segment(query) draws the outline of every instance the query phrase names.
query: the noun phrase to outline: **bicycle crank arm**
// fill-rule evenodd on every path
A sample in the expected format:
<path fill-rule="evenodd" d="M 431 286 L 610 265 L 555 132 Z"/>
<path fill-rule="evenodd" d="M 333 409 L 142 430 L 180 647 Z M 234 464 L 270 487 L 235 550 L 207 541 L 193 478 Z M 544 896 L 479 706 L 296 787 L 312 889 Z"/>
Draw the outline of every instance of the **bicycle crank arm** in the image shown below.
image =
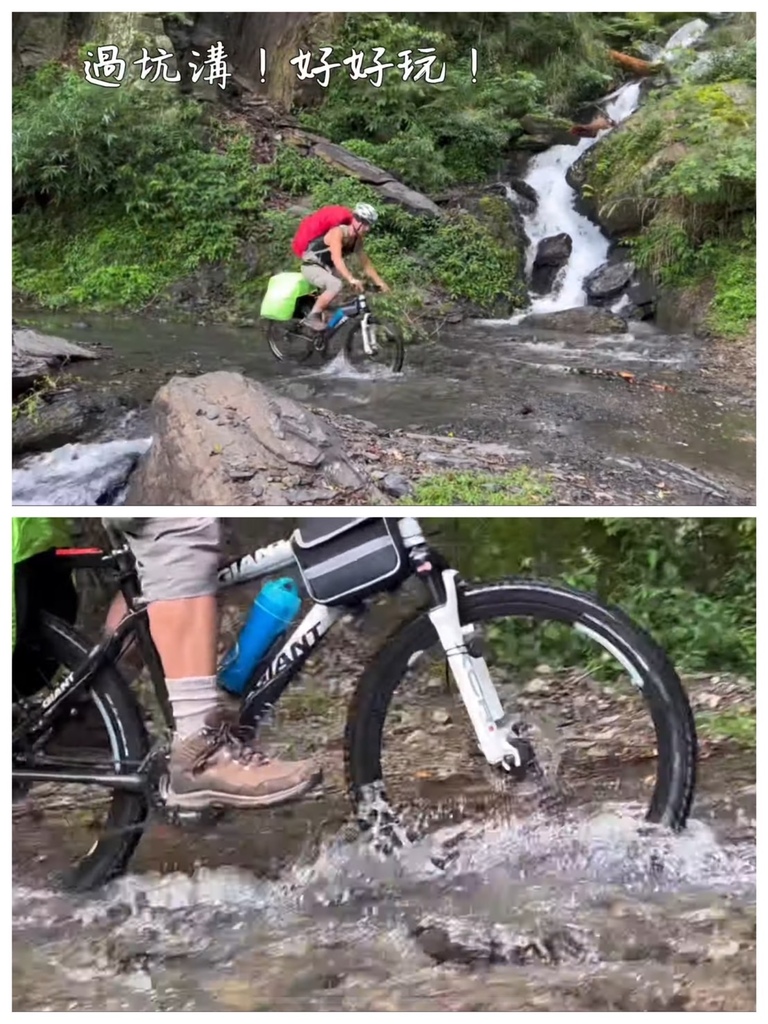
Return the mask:
<path fill-rule="evenodd" d="M 455 570 L 443 570 L 442 577 L 446 598 L 445 603 L 431 610 L 428 614 L 445 652 L 448 663 L 475 732 L 480 749 L 490 765 L 498 765 L 506 761 L 516 765 L 520 760 L 518 750 L 507 741 L 504 712 L 484 658 L 472 655 L 467 647 L 459 615 L 456 582 L 458 574 Z"/>
<path fill-rule="evenodd" d="M 106 775 L 75 771 L 20 769 L 13 769 L 12 778 L 14 782 L 26 781 L 31 782 L 54 782 L 66 784 L 98 785 L 117 790 L 133 792 L 139 792 L 148 788 L 148 780 L 146 775 L 136 774 L 119 775 L 111 774 Z"/>

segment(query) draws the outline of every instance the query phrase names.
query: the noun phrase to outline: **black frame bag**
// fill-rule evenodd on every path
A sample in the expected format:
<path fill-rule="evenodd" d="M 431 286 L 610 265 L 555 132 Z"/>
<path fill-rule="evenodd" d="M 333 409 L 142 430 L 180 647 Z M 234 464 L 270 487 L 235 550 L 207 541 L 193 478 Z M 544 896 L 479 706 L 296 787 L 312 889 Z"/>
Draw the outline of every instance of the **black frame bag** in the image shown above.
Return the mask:
<path fill-rule="evenodd" d="M 332 606 L 353 604 L 376 593 L 393 589 L 400 585 L 413 571 L 405 548 L 397 519 L 366 518 L 308 519 L 291 535 L 291 543 L 304 585 L 309 595 L 316 603 Z"/>

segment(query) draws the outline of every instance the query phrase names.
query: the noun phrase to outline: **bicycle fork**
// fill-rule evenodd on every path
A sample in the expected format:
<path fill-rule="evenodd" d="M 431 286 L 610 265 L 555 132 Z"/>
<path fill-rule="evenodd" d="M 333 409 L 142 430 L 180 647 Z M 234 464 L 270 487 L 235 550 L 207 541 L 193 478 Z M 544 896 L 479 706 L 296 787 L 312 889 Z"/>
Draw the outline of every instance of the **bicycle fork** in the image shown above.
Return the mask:
<path fill-rule="evenodd" d="M 474 631 L 472 626 L 462 627 L 459 614 L 456 580 L 458 573 L 451 569 L 441 572 L 446 602 L 430 610 L 428 614 L 444 650 L 451 671 L 475 732 L 479 746 L 488 763 L 493 766 L 499 765 L 509 770 L 522 767 L 521 750 L 507 738 L 509 730 L 503 709 L 484 657 L 473 652 L 466 639 Z"/>

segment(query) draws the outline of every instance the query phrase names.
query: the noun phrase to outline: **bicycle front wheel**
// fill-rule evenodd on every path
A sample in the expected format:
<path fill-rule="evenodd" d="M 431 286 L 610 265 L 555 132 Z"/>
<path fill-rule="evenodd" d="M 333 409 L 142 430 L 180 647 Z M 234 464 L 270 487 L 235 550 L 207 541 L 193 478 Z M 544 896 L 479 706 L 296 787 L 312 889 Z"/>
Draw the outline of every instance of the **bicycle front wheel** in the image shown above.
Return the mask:
<path fill-rule="evenodd" d="M 397 374 L 402 370 L 404 359 L 404 344 L 401 332 L 391 324 L 375 322 L 369 325 L 369 350 L 366 350 L 362 326 L 359 321 L 348 334 L 345 344 L 345 353 L 350 364 L 363 371 L 377 365 Z"/>
<path fill-rule="evenodd" d="M 590 594 L 541 582 L 522 580 L 498 585 L 460 586 L 459 605 L 462 625 L 483 629 L 484 653 L 505 712 L 518 714 L 521 706 L 541 704 L 539 695 L 549 684 L 558 721 L 555 734 L 572 735 L 581 751 L 571 762 L 578 782 L 579 757 L 598 748 L 598 755 L 581 774 L 581 784 L 588 795 L 617 793 L 617 776 L 630 764 L 634 772 L 631 784 L 653 782 L 646 819 L 680 830 L 688 819 L 695 785 L 697 742 L 693 717 L 682 683 L 664 651 L 620 610 L 607 606 Z M 491 769 L 479 754 L 473 732 L 467 750 L 467 717 L 457 693 L 452 711 L 435 704 L 449 692 L 445 684 L 422 668 L 431 649 L 444 658 L 435 630 L 425 613 L 398 629 L 361 679 L 350 706 L 345 737 L 345 760 L 348 789 L 363 828 L 382 820 L 371 807 L 384 808 L 385 818 L 395 805 L 421 811 L 425 799 L 446 806 L 455 796 L 457 779 L 465 784 L 460 806 L 468 807 L 466 793 L 493 774 L 491 789 L 508 793 L 514 785 L 503 770 Z M 590 702 L 598 709 L 595 722 L 625 720 L 624 749 L 599 748 L 602 735 L 620 732 L 621 723 L 608 730 L 601 724 L 592 732 L 584 706 Z M 568 658 L 557 671 L 537 662 L 555 649 Z M 607 662 L 615 666 L 603 698 L 595 678 L 604 678 Z M 621 684 L 641 698 L 633 708 Z M 569 767 L 569 759 L 559 754 L 559 772 Z M 455 740 L 456 723 L 463 725 L 463 735 Z M 552 673 L 534 682 L 530 675 Z"/>
<path fill-rule="evenodd" d="M 125 870 L 141 837 L 148 814 L 148 801 L 143 793 L 113 790 L 100 786 L 47 781 L 33 783 L 28 792 L 21 788 L 22 799 L 14 805 L 14 861 L 26 864 L 38 860 L 41 849 L 45 863 L 51 864 L 65 886 L 80 891 L 100 886 Z M 141 715 L 130 689 L 115 668 L 104 667 L 67 717 L 57 719 L 51 735 L 43 738 L 32 751 L 14 750 L 15 755 L 23 754 L 26 767 L 65 769 L 74 763 L 98 774 L 137 771 L 148 754 L 149 742 Z M 62 621 L 51 616 L 43 616 L 35 644 L 43 658 L 55 659 L 61 668 L 50 686 L 83 663 L 93 645 Z"/>

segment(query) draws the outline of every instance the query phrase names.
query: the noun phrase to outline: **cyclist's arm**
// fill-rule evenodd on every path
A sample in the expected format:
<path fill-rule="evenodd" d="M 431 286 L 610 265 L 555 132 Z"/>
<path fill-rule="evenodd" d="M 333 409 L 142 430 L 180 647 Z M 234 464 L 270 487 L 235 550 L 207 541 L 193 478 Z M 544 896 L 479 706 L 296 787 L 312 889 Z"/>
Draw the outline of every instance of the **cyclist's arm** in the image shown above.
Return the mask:
<path fill-rule="evenodd" d="M 342 255 L 342 245 L 343 235 L 340 228 L 332 228 L 326 235 L 324 239 L 325 243 L 329 246 L 329 250 L 334 267 L 342 278 L 351 284 L 356 280 L 345 265 Z"/>
<path fill-rule="evenodd" d="M 379 275 L 363 247 L 361 242 L 357 250 L 358 254 L 360 258 L 363 271 L 370 280 L 381 289 L 388 290 L 388 288 Z"/>

